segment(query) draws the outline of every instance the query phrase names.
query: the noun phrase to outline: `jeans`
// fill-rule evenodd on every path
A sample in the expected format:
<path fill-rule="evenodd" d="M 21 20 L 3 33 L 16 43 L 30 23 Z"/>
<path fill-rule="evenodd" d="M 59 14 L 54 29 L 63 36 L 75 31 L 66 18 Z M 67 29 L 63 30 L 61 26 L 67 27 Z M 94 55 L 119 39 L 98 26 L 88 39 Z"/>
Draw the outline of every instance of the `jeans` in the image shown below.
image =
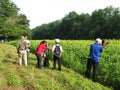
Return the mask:
<path fill-rule="evenodd" d="M 42 57 L 41 54 L 36 54 L 37 60 L 37 65 L 40 70 L 41 68 Z"/>
<path fill-rule="evenodd" d="M 93 70 L 92 81 L 96 82 L 97 78 L 97 74 L 99 62 L 94 62 L 90 57 L 87 62 L 87 64 L 85 76 L 88 78 L 90 77 L 90 72 L 93 65 Z"/>

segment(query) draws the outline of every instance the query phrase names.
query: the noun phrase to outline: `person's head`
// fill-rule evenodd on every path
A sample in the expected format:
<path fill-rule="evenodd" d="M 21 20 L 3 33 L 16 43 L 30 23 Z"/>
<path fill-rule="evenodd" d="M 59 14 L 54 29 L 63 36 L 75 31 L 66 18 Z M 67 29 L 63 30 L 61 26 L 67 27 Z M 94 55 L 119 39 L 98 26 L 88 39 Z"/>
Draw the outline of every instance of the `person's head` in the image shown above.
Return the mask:
<path fill-rule="evenodd" d="M 26 39 L 29 37 L 25 36 L 23 37 Z"/>
<path fill-rule="evenodd" d="M 24 41 L 25 39 L 25 37 L 23 36 L 21 36 L 21 41 Z"/>
<path fill-rule="evenodd" d="M 47 45 L 47 41 L 43 40 L 43 42 L 42 40 L 40 44 L 42 44 Z"/>
<path fill-rule="evenodd" d="M 101 44 L 102 44 L 102 40 L 99 38 L 97 38 L 96 41 L 96 43 Z"/>
<path fill-rule="evenodd" d="M 60 43 L 60 39 L 55 39 L 55 43 L 58 44 Z"/>
<path fill-rule="evenodd" d="M 21 40 L 25 40 L 24 36 L 21 36 Z"/>

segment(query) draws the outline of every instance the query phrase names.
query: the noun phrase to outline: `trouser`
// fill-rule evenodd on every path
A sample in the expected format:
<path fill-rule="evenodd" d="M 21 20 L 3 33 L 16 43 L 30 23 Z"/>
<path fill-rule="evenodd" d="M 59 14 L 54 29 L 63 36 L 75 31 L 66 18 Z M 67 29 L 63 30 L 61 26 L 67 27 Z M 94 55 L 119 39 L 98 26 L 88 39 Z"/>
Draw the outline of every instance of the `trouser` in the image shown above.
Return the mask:
<path fill-rule="evenodd" d="M 90 57 L 87 62 L 87 64 L 85 76 L 88 78 L 90 77 L 90 72 L 93 65 L 93 70 L 92 81 L 94 81 L 94 83 L 97 79 L 97 74 L 99 62 L 94 62 Z"/>
<path fill-rule="evenodd" d="M 41 54 L 36 54 L 37 60 L 37 65 L 40 70 L 41 68 L 42 57 Z"/>
<path fill-rule="evenodd" d="M 44 65 L 45 67 L 49 67 L 50 65 L 48 56 L 46 56 L 44 60 Z"/>
<path fill-rule="evenodd" d="M 20 50 L 19 53 L 19 63 L 21 67 L 22 65 L 22 60 L 24 60 L 24 63 L 26 67 L 27 65 L 27 54 L 26 50 Z"/>
<path fill-rule="evenodd" d="M 27 62 L 29 62 L 29 52 L 31 51 L 26 51 L 27 53 Z"/>
<path fill-rule="evenodd" d="M 58 70 L 61 71 L 61 57 L 56 57 L 54 54 L 53 59 L 53 69 L 56 69 L 56 62 L 58 59 Z"/>

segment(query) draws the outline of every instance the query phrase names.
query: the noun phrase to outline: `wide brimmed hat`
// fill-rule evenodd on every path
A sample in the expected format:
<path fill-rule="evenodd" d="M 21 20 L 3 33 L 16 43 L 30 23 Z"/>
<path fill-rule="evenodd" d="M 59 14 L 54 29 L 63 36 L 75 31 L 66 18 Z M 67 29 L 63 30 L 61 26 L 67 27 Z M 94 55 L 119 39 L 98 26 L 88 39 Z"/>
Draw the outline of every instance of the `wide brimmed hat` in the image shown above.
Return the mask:
<path fill-rule="evenodd" d="M 96 42 L 101 43 L 102 41 L 99 37 L 98 39 L 97 37 Z"/>
<path fill-rule="evenodd" d="M 57 43 L 60 43 L 60 39 L 55 39 L 56 44 Z"/>

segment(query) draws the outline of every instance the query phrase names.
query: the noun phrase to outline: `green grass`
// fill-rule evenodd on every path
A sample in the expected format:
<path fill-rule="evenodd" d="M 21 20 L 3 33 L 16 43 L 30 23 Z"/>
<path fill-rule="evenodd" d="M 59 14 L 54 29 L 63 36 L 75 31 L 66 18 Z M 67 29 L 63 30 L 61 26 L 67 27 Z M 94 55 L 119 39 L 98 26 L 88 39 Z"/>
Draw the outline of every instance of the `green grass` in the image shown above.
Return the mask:
<path fill-rule="evenodd" d="M 62 66 L 62 71 L 54 70 L 52 70 L 52 62 L 50 62 L 50 67 L 48 68 L 42 67 L 42 69 L 40 70 L 36 68 L 36 61 L 37 63 L 36 57 L 34 54 L 30 54 L 30 62 L 28 63 L 28 67 L 23 66 L 19 66 L 18 61 L 18 56 L 16 52 L 16 48 L 13 46 L 5 44 L 0 44 L 0 80 L 0 90 L 112 90 L 112 88 L 109 88 L 102 85 L 98 83 L 93 83 L 92 81 L 85 78 L 83 76 L 76 72 L 72 70 L 66 68 Z M 10 54 L 11 57 L 10 58 L 4 57 L 8 54 Z"/>

